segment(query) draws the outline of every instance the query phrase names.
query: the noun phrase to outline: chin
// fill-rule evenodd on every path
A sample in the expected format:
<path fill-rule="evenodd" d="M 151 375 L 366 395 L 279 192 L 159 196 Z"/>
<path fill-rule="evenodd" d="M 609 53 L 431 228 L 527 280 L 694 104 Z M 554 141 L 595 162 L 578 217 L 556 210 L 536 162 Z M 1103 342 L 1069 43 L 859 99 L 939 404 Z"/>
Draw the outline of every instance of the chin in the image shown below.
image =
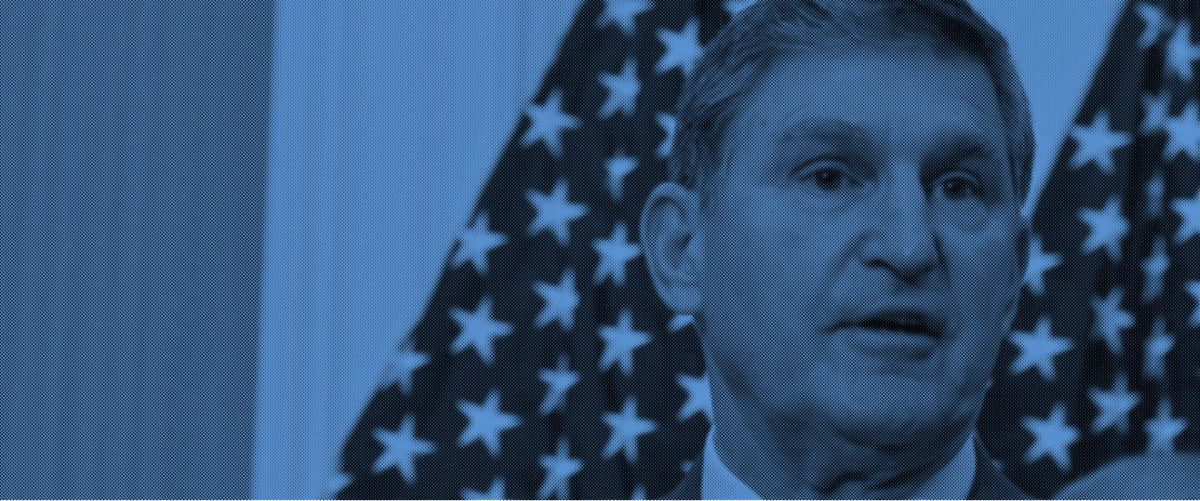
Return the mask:
<path fill-rule="evenodd" d="M 836 432 L 844 438 L 853 443 L 876 448 L 887 449 L 913 447 L 927 447 L 931 444 L 957 434 L 956 430 L 961 429 L 960 423 L 953 423 L 926 415 L 867 415 L 845 413 L 829 417 Z"/>
<path fill-rule="evenodd" d="M 923 392 L 905 391 L 881 391 L 877 389 L 858 398 L 845 394 L 828 396 L 833 397 L 826 407 L 829 411 L 826 417 L 829 421 L 833 430 L 844 438 L 853 443 L 881 448 L 915 448 L 927 450 L 942 442 L 956 440 L 963 435 L 964 430 L 973 426 L 982 398 L 972 394 L 965 399 L 955 399 L 953 394 L 937 393 L 933 390 Z"/>

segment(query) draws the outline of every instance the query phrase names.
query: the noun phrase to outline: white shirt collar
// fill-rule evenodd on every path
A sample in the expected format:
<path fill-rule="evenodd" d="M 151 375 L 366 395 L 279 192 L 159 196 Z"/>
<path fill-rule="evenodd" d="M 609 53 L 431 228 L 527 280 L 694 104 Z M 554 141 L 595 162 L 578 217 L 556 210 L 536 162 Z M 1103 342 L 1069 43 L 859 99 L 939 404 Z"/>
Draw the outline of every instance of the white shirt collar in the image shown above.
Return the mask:
<path fill-rule="evenodd" d="M 957 454 L 937 473 L 914 492 L 913 499 L 965 499 L 969 493 L 974 481 L 977 466 L 974 448 L 975 436 L 971 435 Z M 701 495 L 703 499 L 763 499 L 757 493 L 734 474 L 721 460 L 715 447 L 714 432 L 710 429 L 706 440 L 701 477 Z"/>

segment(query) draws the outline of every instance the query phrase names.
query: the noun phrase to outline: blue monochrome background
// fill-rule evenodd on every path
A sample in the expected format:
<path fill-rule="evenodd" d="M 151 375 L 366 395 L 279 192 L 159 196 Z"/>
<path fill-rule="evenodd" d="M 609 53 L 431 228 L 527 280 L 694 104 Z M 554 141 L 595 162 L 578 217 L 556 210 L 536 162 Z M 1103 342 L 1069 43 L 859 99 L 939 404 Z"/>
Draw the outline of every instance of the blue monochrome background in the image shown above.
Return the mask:
<path fill-rule="evenodd" d="M 4 363 L 0 371 L 0 497 L 310 498 L 332 496 L 354 480 L 342 470 L 347 439 L 381 386 L 400 385 L 397 348 L 420 320 L 447 264 L 453 265 L 462 230 L 477 222 L 474 206 L 511 138 L 518 141 L 532 104 L 546 104 L 543 81 L 578 13 L 600 10 L 605 2 L 576 0 L 416 1 L 165 2 L 100 3 L 16 0 L 0 4 L 1 114 L 0 279 Z M 1007 36 L 1030 96 L 1038 145 L 1033 191 L 1048 178 L 1095 77 L 1134 82 L 1117 67 L 1095 74 L 1121 15 L 1162 2 L 1109 0 L 971 2 Z M 1200 422 L 1187 422 L 1174 447 L 1195 452 L 1200 446 Z M 1176 414 L 1196 416 L 1195 377 L 1174 389 L 1191 395 Z M 1049 449 L 1030 463 L 1064 477 L 1062 465 Z M 535 494 L 562 495 L 539 476 L 524 480 Z M 1195 353 L 1197 330 L 1179 332 L 1176 347 Z M 1085 434 L 1092 418 L 1072 409 L 1068 422 Z M 1186 322 L 1194 303 L 1172 304 Z M 646 27 L 645 41 L 653 45 L 657 27 Z M 418 466 L 417 479 L 440 473 Z M 1142 420 L 1157 410 L 1143 401 Z M 1167 44 L 1169 27 L 1152 43 Z M 458 413 L 444 427 L 462 427 Z M 493 494 L 486 481 L 471 489 Z M 1037 417 L 1054 423 L 1057 410 Z"/>

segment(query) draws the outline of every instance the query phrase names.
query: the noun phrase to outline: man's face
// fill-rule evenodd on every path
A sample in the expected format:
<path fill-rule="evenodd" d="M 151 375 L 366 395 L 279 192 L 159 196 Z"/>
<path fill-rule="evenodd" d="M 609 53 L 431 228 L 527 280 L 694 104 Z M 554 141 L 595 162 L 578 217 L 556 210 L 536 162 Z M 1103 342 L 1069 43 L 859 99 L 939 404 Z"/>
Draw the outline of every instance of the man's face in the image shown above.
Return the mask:
<path fill-rule="evenodd" d="M 722 150 L 729 162 L 718 176 L 698 234 L 706 349 L 718 375 L 742 408 L 759 412 L 772 427 L 819 426 L 866 443 L 909 444 L 964 431 L 981 405 L 1019 276 L 1019 244 L 1022 228 L 993 81 L 981 62 L 965 54 L 916 44 L 841 52 L 818 50 L 782 56 L 763 74 L 728 129 Z"/>

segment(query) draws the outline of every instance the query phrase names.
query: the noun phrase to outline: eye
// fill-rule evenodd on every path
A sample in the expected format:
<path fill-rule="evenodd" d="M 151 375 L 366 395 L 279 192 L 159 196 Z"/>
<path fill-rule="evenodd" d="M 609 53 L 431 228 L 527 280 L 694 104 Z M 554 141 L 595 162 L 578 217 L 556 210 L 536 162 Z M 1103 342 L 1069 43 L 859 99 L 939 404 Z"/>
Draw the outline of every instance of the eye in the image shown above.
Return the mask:
<path fill-rule="evenodd" d="M 796 176 L 801 185 L 809 191 L 824 194 L 833 194 L 854 189 L 861 185 L 861 181 L 851 174 L 845 162 L 839 159 L 822 158 L 805 164 L 796 170 Z"/>
<path fill-rule="evenodd" d="M 983 199 L 983 190 L 980 184 L 975 178 L 964 173 L 951 173 L 939 178 L 935 185 L 934 189 L 938 195 L 947 200 L 954 201 L 960 201 L 970 199 Z"/>
<path fill-rule="evenodd" d="M 843 187 L 849 182 L 848 178 L 843 172 L 832 169 L 821 169 L 811 175 L 812 181 L 816 187 L 824 191 L 835 191 Z"/>

